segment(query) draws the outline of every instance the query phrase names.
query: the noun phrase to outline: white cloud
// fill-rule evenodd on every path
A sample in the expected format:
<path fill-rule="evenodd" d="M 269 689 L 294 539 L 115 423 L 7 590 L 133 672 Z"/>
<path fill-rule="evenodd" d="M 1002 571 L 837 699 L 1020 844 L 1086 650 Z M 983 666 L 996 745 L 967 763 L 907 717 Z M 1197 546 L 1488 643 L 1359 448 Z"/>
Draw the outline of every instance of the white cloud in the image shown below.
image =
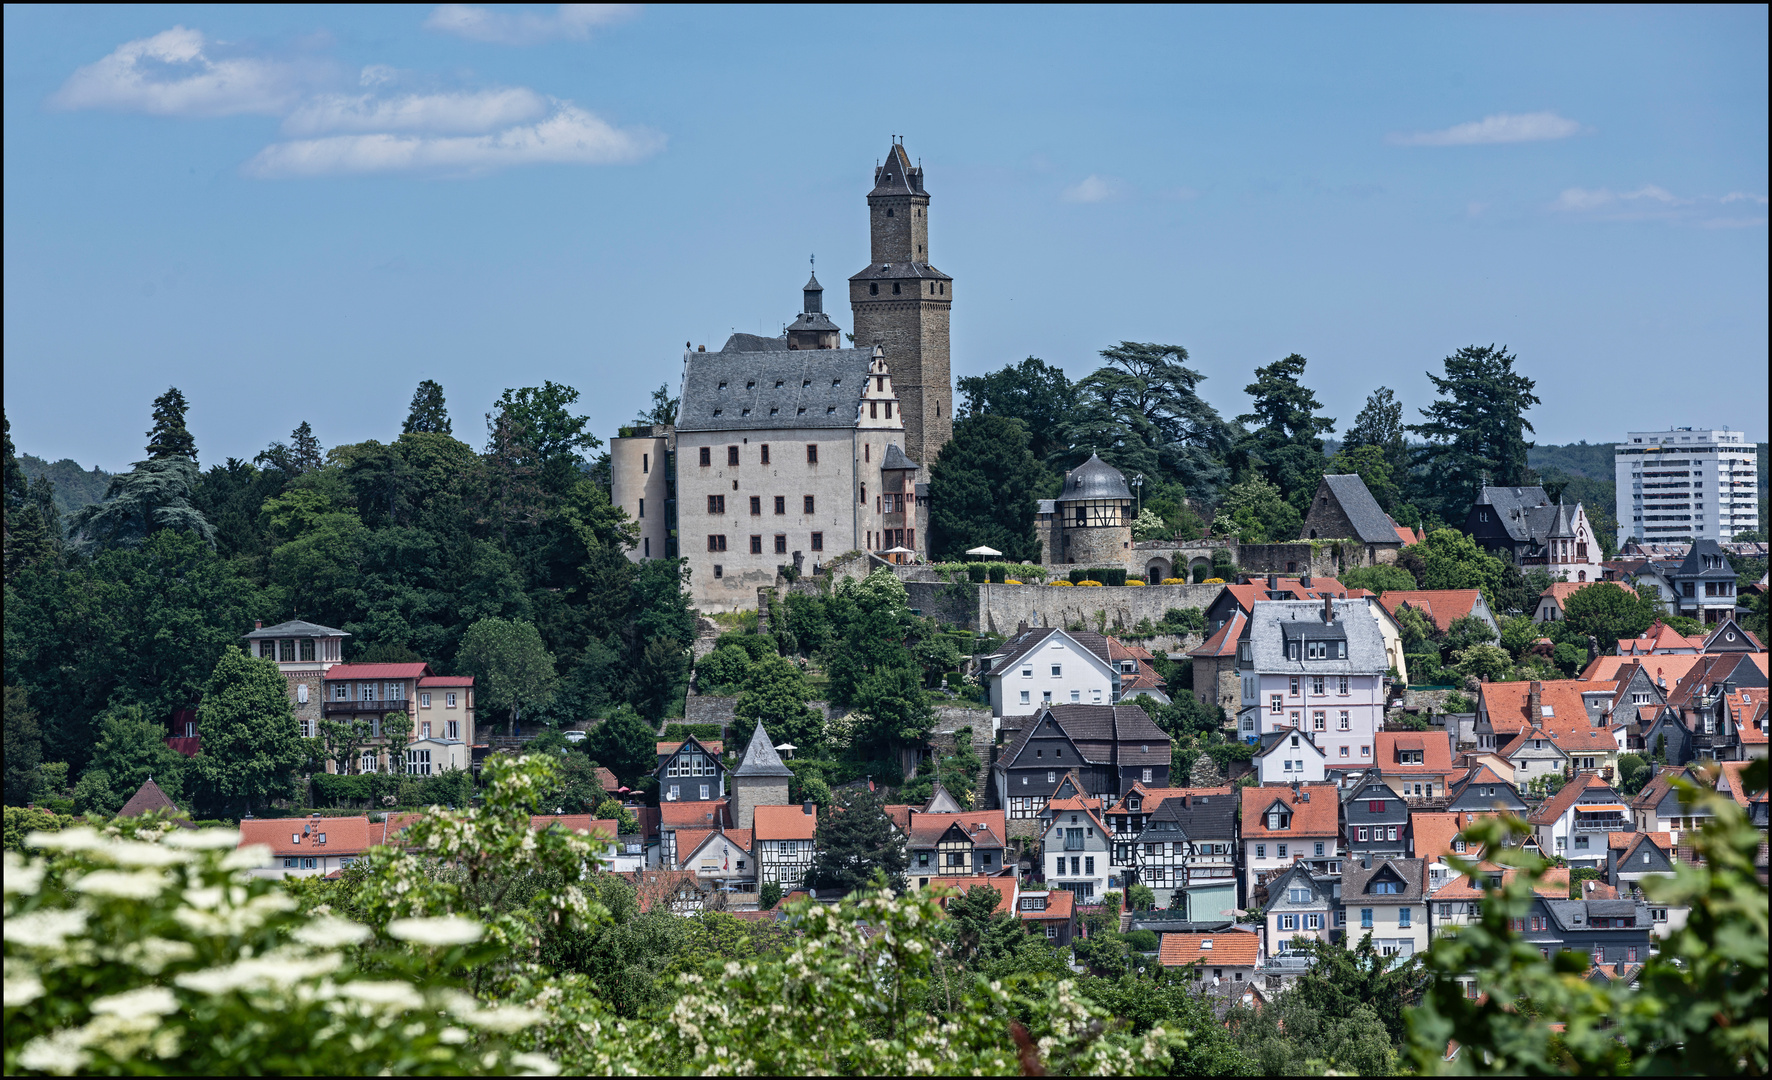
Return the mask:
<path fill-rule="evenodd" d="M 1064 201 L 1079 203 L 1097 203 L 1114 200 L 1123 196 L 1125 192 L 1125 185 L 1117 180 L 1092 174 L 1077 184 L 1063 190 L 1061 197 Z"/>
<path fill-rule="evenodd" d="M 1595 189 L 1569 188 L 1562 191 L 1552 207 L 1563 212 L 1599 220 L 1618 221 L 1664 221 L 1710 228 L 1735 228 L 1766 225 L 1764 216 L 1735 217 L 1719 216 L 1720 206 L 1743 202 L 1766 205 L 1767 196 L 1735 191 L 1721 197 L 1704 196 L 1682 197 L 1658 185 L 1646 184 L 1634 190 L 1618 192 L 1603 187 Z"/>
<path fill-rule="evenodd" d="M 621 130 L 571 103 L 556 101 L 553 114 L 535 124 L 514 126 L 489 134 L 469 136 L 401 135 L 385 132 L 288 141 L 268 146 L 244 166 L 247 174 L 263 178 L 295 178 L 334 175 L 423 171 L 428 172 L 482 173 L 508 167 L 535 164 L 617 164 L 637 161 L 654 153 L 664 145 L 664 136 L 641 129 Z"/>
<path fill-rule="evenodd" d="M 586 39 L 593 29 L 626 20 L 638 12 L 638 4 L 559 4 L 552 16 L 530 12 L 514 12 L 464 4 L 444 4 L 435 8 L 424 23 L 427 28 L 482 42 L 515 45 L 527 45 L 558 38 Z"/>
<path fill-rule="evenodd" d="M 446 93 L 379 98 L 372 95 L 321 95 L 305 101 L 282 122 L 285 135 L 309 136 L 335 132 L 371 133 L 416 131 L 449 134 L 485 133 L 547 116 L 550 106 L 546 97 L 526 88 L 503 88 L 476 92 Z"/>
<path fill-rule="evenodd" d="M 1580 124 L 1552 112 L 1525 114 L 1496 114 L 1477 121 L 1460 124 L 1438 131 L 1411 133 L 1393 133 L 1386 139 L 1393 144 L 1411 146 L 1461 146 L 1542 141 L 1566 138 L 1580 132 Z"/>
<path fill-rule="evenodd" d="M 170 116 L 219 116 L 246 113 L 280 114 L 289 108 L 311 81 L 312 71 L 302 65 L 249 57 L 214 59 L 209 55 L 209 43 L 201 32 L 177 26 L 154 36 L 125 43 L 99 61 L 76 70 L 49 102 L 62 109 L 112 109 Z"/>

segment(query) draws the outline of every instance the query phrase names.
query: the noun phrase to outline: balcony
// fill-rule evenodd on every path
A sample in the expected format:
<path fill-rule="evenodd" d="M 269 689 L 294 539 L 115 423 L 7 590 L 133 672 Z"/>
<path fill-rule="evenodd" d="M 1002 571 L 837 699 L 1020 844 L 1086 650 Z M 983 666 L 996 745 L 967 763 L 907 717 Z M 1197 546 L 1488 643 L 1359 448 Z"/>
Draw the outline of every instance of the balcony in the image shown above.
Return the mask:
<path fill-rule="evenodd" d="M 1577 812 L 1573 828 L 1577 832 L 1615 832 L 1630 831 L 1631 827 L 1629 816 L 1621 814 L 1585 814 Z"/>
<path fill-rule="evenodd" d="M 407 699 L 383 699 L 364 701 L 329 701 L 322 703 L 322 716 L 385 714 L 392 712 L 411 712 L 411 702 Z"/>

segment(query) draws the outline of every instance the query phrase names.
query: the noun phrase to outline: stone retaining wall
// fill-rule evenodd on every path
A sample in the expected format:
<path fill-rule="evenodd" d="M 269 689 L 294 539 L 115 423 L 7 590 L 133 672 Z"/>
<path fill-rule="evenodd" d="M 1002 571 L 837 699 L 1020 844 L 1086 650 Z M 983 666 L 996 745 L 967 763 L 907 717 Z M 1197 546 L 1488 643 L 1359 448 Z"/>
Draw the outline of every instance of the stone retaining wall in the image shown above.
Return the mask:
<path fill-rule="evenodd" d="M 1132 628 L 1142 619 L 1159 622 L 1169 608 L 1207 608 L 1217 599 L 1224 585 L 1075 586 L 1070 588 L 1039 585 L 984 584 L 975 586 L 979 592 L 975 631 L 1013 634 L 1022 621 L 1031 626 L 1066 627 L 1076 623 L 1111 633 Z"/>

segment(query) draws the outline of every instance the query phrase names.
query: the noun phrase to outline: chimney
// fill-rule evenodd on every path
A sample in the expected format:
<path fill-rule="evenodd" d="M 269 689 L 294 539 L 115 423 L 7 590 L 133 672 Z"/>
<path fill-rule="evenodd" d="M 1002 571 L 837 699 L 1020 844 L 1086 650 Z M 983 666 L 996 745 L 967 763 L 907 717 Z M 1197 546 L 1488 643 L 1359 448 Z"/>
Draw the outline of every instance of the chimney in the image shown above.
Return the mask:
<path fill-rule="evenodd" d="M 1529 683 L 1528 710 L 1528 721 L 1534 725 L 1538 724 L 1542 713 L 1542 685 L 1540 681 L 1534 680 Z"/>
<path fill-rule="evenodd" d="M 1332 624 L 1334 619 L 1332 605 L 1333 601 L 1331 595 L 1325 594 L 1323 598 L 1323 620 L 1325 624 Z"/>
<path fill-rule="evenodd" d="M 1025 620 L 1018 621 L 1017 634 L 1018 636 L 1025 635 L 1029 629 L 1029 623 Z"/>
<path fill-rule="evenodd" d="M 1269 590 L 1277 590 L 1279 578 L 1277 573 L 1270 573 L 1268 576 L 1268 584 L 1267 586 Z"/>
<path fill-rule="evenodd" d="M 805 815 L 812 816 L 816 815 L 816 804 L 812 801 L 805 801 L 803 804 L 803 811 Z"/>
<path fill-rule="evenodd" d="M 255 620 L 255 630 L 261 629 L 263 628 L 263 624 L 262 620 Z"/>
<path fill-rule="evenodd" d="M 1371 857 L 1368 855 L 1361 858 L 1362 869 L 1369 870 L 1371 869 L 1372 863 Z"/>

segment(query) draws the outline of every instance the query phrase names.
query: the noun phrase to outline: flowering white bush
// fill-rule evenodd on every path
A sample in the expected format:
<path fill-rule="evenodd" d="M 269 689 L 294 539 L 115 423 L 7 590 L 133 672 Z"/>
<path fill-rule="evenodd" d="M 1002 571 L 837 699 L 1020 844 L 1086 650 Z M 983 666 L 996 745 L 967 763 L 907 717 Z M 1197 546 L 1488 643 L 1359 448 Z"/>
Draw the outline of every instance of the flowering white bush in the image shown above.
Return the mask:
<path fill-rule="evenodd" d="M 462 948 L 483 932 L 473 920 L 415 920 L 406 937 L 434 948 L 370 947 L 372 929 L 322 913 L 303 915 L 279 883 L 246 873 L 269 859 L 266 849 L 236 849 L 236 830 L 191 831 L 152 821 L 101 832 L 88 826 L 27 838 L 35 856 L 4 854 L 5 926 L 4 1060 L 6 1073 L 133 1073 L 429 1074 L 554 1072 L 553 1061 L 508 1047 L 510 1022 L 422 969 L 464 960 Z"/>

